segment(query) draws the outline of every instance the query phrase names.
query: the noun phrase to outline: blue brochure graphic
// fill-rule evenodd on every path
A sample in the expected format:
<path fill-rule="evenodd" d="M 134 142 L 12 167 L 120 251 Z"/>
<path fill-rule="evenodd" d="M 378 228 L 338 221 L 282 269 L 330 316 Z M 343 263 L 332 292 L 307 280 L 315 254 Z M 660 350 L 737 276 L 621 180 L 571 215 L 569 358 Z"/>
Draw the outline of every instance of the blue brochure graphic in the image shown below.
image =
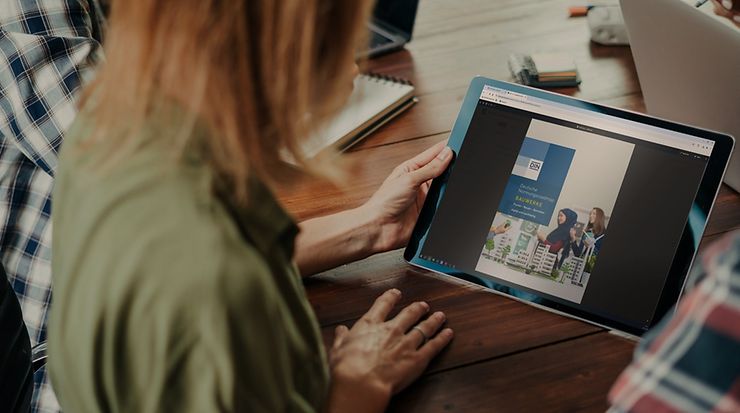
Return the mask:
<path fill-rule="evenodd" d="M 502 213 L 547 226 L 549 225 L 556 205 L 575 153 L 574 149 L 546 142 L 529 137 L 525 137 L 498 209 Z"/>

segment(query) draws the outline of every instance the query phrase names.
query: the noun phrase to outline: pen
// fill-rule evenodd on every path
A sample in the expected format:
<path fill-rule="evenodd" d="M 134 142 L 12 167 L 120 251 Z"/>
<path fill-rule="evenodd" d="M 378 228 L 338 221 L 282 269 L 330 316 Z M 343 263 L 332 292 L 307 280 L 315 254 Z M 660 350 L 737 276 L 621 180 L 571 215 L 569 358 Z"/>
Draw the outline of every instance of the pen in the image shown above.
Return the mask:
<path fill-rule="evenodd" d="M 586 5 L 584 6 L 577 6 L 569 7 L 569 16 L 572 17 L 577 17 L 586 16 L 589 10 L 593 8 L 595 6 L 591 5 Z"/>
<path fill-rule="evenodd" d="M 698 8 L 700 7 L 709 1 L 707 0 L 698 0 L 697 2 L 696 0 L 695 7 Z"/>

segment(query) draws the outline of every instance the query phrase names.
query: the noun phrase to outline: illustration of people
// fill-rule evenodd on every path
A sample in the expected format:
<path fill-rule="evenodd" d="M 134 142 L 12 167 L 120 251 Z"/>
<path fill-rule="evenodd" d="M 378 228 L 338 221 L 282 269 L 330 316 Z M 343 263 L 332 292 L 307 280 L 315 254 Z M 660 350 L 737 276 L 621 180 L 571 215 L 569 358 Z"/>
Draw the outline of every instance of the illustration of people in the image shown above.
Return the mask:
<path fill-rule="evenodd" d="M 559 252 L 571 242 L 570 230 L 573 228 L 577 221 L 577 213 L 569 208 L 564 208 L 559 211 L 557 217 L 558 226 L 545 237 L 542 233 L 538 232 L 537 237 L 540 243 L 549 246 L 549 252 L 556 254 Z"/>
<path fill-rule="evenodd" d="M 605 214 L 602 208 L 593 207 L 589 215 L 589 221 L 580 238 L 580 240 L 576 240 L 574 231 L 571 231 L 572 242 L 571 243 L 571 248 L 575 256 L 582 257 L 584 250 L 591 250 L 589 255 L 597 256 L 604 239 L 606 230 L 605 219 Z"/>

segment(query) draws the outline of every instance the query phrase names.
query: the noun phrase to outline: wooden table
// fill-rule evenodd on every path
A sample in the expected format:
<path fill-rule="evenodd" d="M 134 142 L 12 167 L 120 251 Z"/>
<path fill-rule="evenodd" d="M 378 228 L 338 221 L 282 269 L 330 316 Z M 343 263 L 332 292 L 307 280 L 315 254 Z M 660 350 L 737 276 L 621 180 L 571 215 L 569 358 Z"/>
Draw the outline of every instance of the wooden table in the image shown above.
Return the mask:
<path fill-rule="evenodd" d="M 613 381 L 630 360 L 635 344 L 589 324 L 563 317 L 488 292 L 481 288 L 414 268 L 403 262 L 402 251 L 392 251 L 315 276 L 306 282 L 307 293 L 320 321 L 327 344 L 331 341 L 335 324 L 352 324 L 384 290 L 394 287 L 404 292 L 404 304 L 425 299 L 433 309 L 445 311 L 456 336 L 451 345 L 430 365 L 421 380 L 393 399 L 390 410 L 399 412 L 548 411 L 603 411 L 607 406 L 606 396 Z M 281 193 L 281 200 L 299 220 L 358 206 L 369 197 L 395 165 L 448 136 L 470 79 L 478 74 L 509 81 L 510 77 L 506 62 L 510 52 L 561 51 L 573 54 L 584 83 L 578 88 L 562 89 L 558 92 L 632 110 L 644 111 L 644 104 L 629 47 L 603 47 L 590 43 L 585 18 L 567 18 L 567 8 L 572 2 L 564 0 L 421 0 L 414 39 L 407 49 L 369 62 L 369 69 L 412 80 L 418 88 L 419 104 L 354 148 L 347 156 L 359 165 L 352 187 L 344 191 L 314 181 L 304 181 L 291 190 Z M 723 185 L 702 245 L 740 226 L 740 195 Z"/>

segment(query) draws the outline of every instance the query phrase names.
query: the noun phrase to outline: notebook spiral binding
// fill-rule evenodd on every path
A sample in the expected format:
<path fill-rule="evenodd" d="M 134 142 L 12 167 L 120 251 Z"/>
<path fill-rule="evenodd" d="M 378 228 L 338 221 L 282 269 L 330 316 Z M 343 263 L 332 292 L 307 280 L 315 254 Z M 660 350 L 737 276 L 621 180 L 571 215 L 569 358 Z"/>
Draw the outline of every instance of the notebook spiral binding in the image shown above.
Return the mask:
<path fill-rule="evenodd" d="M 372 72 L 367 72 L 362 74 L 368 77 L 372 80 L 379 83 L 393 83 L 413 86 L 413 84 L 410 80 L 406 79 L 378 73 Z"/>

